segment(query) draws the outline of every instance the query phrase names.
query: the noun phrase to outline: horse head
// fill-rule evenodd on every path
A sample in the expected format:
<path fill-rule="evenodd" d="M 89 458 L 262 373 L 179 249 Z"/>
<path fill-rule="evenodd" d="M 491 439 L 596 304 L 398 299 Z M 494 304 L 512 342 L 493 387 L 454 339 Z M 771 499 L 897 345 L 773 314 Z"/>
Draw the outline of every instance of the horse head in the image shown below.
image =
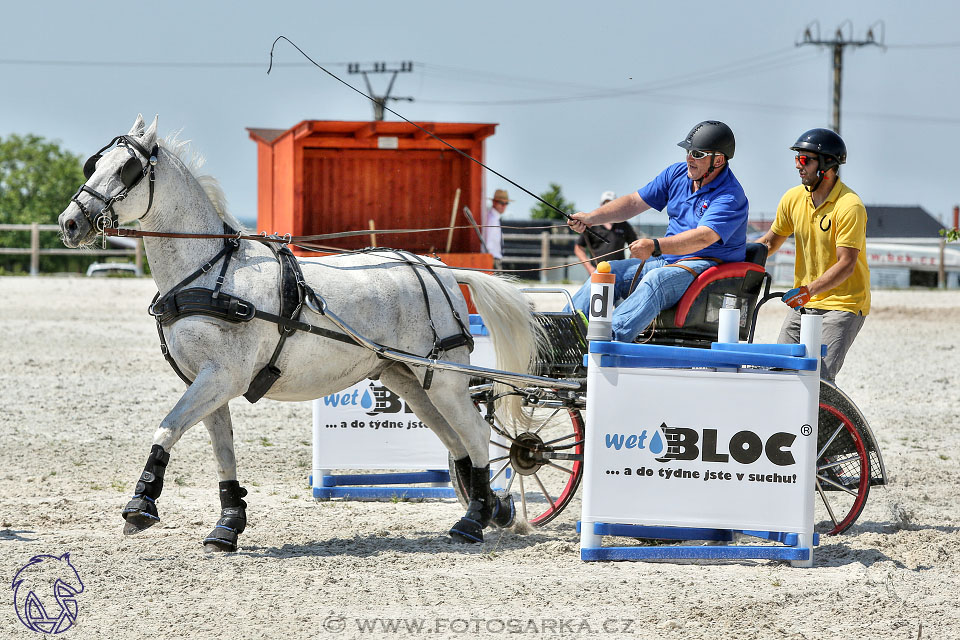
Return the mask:
<path fill-rule="evenodd" d="M 107 227 L 131 223 L 144 217 L 153 205 L 155 169 L 159 154 L 157 138 L 157 118 L 147 127 L 139 114 L 129 133 L 116 137 L 86 161 L 83 168 L 86 181 L 73 196 L 69 205 L 59 216 L 60 229 L 64 244 L 69 247 L 77 247 L 91 243 L 96 235 Z"/>

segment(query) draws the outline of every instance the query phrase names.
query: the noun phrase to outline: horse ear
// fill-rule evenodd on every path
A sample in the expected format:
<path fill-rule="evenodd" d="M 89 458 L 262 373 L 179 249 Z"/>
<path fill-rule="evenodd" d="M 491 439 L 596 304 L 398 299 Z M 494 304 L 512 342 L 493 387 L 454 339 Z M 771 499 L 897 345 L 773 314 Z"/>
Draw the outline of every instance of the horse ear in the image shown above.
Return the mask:
<path fill-rule="evenodd" d="M 132 136 L 139 136 L 143 134 L 145 124 L 143 119 L 142 114 L 138 114 L 138 115 L 131 129 L 128 134 Z"/>
<path fill-rule="evenodd" d="M 158 119 L 156 115 L 153 121 L 142 135 L 142 144 L 146 147 L 151 147 L 156 143 Z"/>

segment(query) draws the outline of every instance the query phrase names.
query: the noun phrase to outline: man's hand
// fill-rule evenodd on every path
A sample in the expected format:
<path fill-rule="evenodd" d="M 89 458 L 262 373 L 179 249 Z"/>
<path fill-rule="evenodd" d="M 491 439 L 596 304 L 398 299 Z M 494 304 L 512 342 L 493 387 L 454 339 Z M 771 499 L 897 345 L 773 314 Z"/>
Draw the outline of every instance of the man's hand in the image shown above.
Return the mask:
<path fill-rule="evenodd" d="M 796 308 L 805 306 L 810 301 L 811 297 L 809 290 L 807 286 L 802 286 L 800 287 L 791 289 L 782 295 L 782 301 L 792 308 Z"/>
<path fill-rule="evenodd" d="M 567 220 L 568 226 L 578 233 L 584 233 L 586 229 L 590 226 L 588 220 L 588 214 L 583 212 L 579 212 L 571 215 Z"/>
<path fill-rule="evenodd" d="M 635 241 L 629 245 L 630 253 L 633 258 L 645 260 L 651 257 L 655 247 L 652 239 L 648 238 L 643 238 Z"/>

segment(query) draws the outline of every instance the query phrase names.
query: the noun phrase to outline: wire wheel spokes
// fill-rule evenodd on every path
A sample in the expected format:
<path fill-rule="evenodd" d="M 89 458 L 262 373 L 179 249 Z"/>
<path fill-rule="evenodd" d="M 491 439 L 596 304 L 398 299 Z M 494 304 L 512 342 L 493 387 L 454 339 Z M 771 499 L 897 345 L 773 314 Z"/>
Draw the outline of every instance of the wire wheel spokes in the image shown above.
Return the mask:
<path fill-rule="evenodd" d="M 823 534 L 835 535 L 846 531 L 858 518 L 869 495 L 870 481 L 870 463 L 864 440 L 850 416 L 854 415 L 850 407 L 846 407 L 843 402 L 821 398 L 819 411 L 818 450 L 815 485 L 817 496 L 815 503 L 815 530 Z"/>
<path fill-rule="evenodd" d="M 518 513 L 533 526 L 543 525 L 555 518 L 573 498 L 581 480 L 583 459 L 583 421 L 579 411 L 565 407 L 542 408 L 528 406 L 523 409 L 528 419 L 525 424 L 506 424 L 500 418 L 499 411 L 495 410 L 491 444 L 491 484 L 495 490 L 513 494 L 517 504 Z M 462 503 L 466 504 L 466 491 L 462 479 L 456 478 L 455 467 L 451 463 L 451 479 Z"/>

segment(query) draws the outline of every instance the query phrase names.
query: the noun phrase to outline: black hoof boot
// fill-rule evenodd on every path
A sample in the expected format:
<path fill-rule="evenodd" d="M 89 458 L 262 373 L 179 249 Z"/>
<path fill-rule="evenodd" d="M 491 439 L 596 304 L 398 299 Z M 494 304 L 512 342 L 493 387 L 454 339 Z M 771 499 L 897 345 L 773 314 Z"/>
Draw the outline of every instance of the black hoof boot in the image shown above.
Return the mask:
<path fill-rule="evenodd" d="M 450 529 L 449 535 L 460 542 L 483 543 L 483 529 L 490 523 L 497 500 L 489 486 L 489 465 L 481 468 L 471 466 L 469 472 L 469 502 L 466 515 Z"/>
<path fill-rule="evenodd" d="M 247 490 L 239 485 L 238 481 L 219 482 L 219 490 L 221 505 L 221 517 L 214 528 L 203 541 L 205 550 L 213 552 L 232 552 L 237 550 L 238 535 L 244 531 L 246 524 L 246 518 L 245 509 L 247 504 L 241 499 L 247 495 Z"/>
<path fill-rule="evenodd" d="M 467 513 L 450 529 L 449 534 L 455 541 L 466 543 L 483 543 L 483 530 L 484 526 L 480 521 L 483 504 L 477 500 L 471 500 L 468 506 Z"/>
<path fill-rule="evenodd" d="M 153 445 L 146 464 L 135 489 L 135 494 L 122 511 L 122 516 L 125 521 L 124 534 L 129 535 L 137 533 L 146 529 L 160 521 L 156 505 L 156 501 L 162 492 L 164 474 L 169 458 L 169 453 L 164 451 L 160 445 Z"/>
<path fill-rule="evenodd" d="M 494 495 L 496 501 L 491 519 L 491 523 L 495 526 L 501 528 L 506 528 L 511 526 L 515 523 L 516 512 L 512 495 L 508 494 L 504 496 Z"/>

